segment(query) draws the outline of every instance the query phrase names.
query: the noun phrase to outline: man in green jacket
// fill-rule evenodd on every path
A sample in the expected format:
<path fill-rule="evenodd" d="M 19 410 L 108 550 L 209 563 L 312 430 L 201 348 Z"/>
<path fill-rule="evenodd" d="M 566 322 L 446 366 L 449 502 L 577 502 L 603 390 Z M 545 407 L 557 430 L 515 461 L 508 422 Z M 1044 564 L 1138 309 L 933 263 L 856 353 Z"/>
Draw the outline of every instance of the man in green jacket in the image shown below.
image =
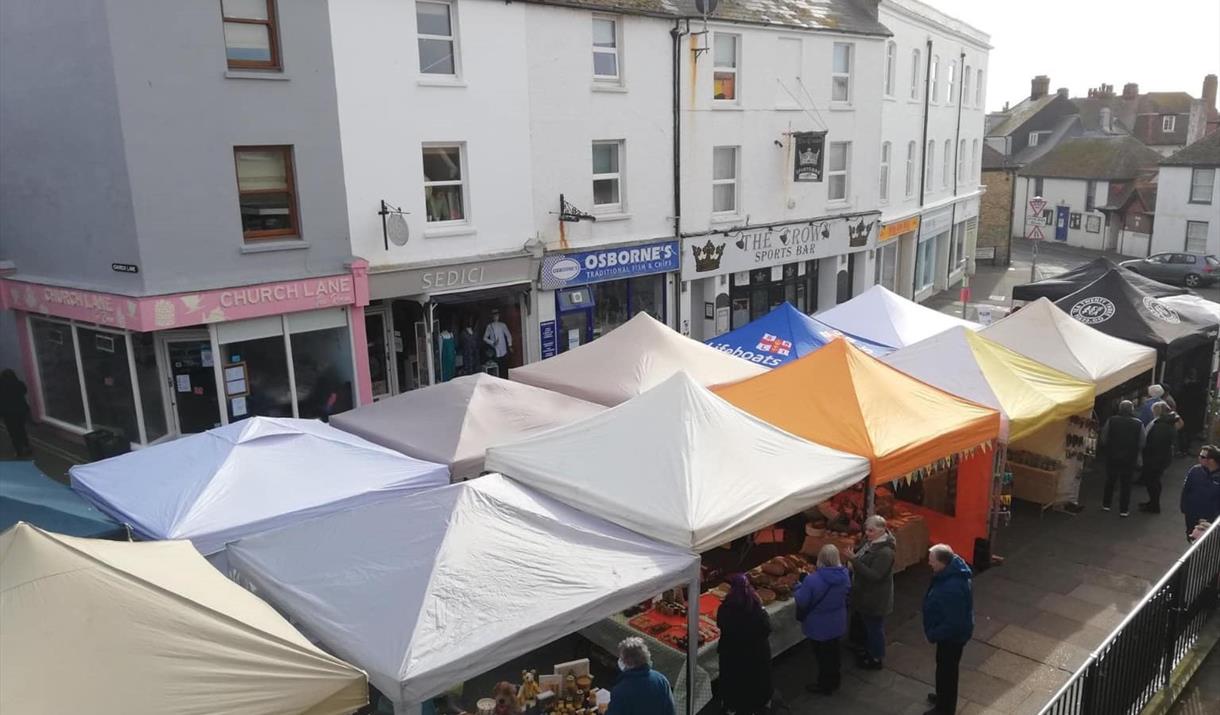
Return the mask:
<path fill-rule="evenodd" d="M 893 611 L 893 574 L 895 547 L 895 539 L 888 529 L 885 519 L 877 514 L 866 518 L 864 525 L 865 540 L 861 547 L 846 555 L 853 573 L 852 598 L 854 611 L 862 621 L 866 637 L 864 650 L 858 662 L 859 667 L 871 670 L 880 670 L 883 666 L 885 647 L 884 620 Z"/>

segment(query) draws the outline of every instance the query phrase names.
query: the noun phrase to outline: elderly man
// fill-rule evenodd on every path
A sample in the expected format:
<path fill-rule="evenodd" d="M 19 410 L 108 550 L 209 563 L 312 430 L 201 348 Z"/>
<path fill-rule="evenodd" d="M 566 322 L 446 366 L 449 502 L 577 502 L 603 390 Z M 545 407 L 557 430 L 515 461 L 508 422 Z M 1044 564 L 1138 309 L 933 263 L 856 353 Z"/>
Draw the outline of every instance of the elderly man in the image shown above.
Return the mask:
<path fill-rule="evenodd" d="M 1104 488 L 1102 505 L 1103 511 L 1110 512 L 1115 484 L 1119 486 L 1119 509 L 1122 516 L 1128 516 L 1131 493 L 1131 481 L 1138 462 L 1143 441 L 1143 428 L 1141 422 L 1135 416 L 1134 403 L 1128 400 L 1124 400 L 1119 403 L 1118 413 L 1108 419 L 1102 429 L 1100 436 L 1100 441 L 1105 453 L 1106 477 Z"/>
<path fill-rule="evenodd" d="M 934 573 L 923 603 L 923 625 L 927 640 L 936 645 L 936 693 L 928 695 L 928 701 L 935 706 L 924 715 L 953 715 L 956 709 L 960 662 L 964 646 L 972 638 L 974 621 L 973 614 L 972 573 L 968 565 L 947 544 L 937 544 L 929 550 L 929 563 Z"/>
<path fill-rule="evenodd" d="M 675 707 L 669 683 L 665 676 L 651 668 L 651 654 L 642 638 L 629 636 L 619 644 L 619 667 L 622 672 L 617 683 L 611 690 L 611 699 L 606 715 L 675 715 Z"/>
<path fill-rule="evenodd" d="M 893 570 L 896 541 L 887 528 L 886 520 L 878 514 L 867 518 L 864 523 L 865 543 L 853 552 L 848 552 L 847 557 L 853 576 L 853 605 L 855 614 L 862 621 L 866 638 L 864 651 L 858 663 L 859 667 L 870 670 L 878 670 L 882 668 L 885 651 L 884 619 L 893 611 Z"/>
<path fill-rule="evenodd" d="M 1149 501 L 1139 505 L 1142 512 L 1160 514 L 1161 478 L 1172 461 L 1177 442 L 1177 433 L 1181 428 L 1183 423 L 1179 416 L 1173 411 L 1168 403 L 1161 401 L 1153 406 L 1154 420 L 1145 428 L 1142 455 L 1141 483 L 1148 489 Z"/>
<path fill-rule="evenodd" d="M 1186 531 L 1189 536 L 1201 520 L 1214 521 L 1220 516 L 1220 448 L 1212 444 L 1201 447 L 1198 456 L 1198 463 L 1190 468 L 1186 475 L 1180 499 L 1180 508 L 1184 516 Z"/>

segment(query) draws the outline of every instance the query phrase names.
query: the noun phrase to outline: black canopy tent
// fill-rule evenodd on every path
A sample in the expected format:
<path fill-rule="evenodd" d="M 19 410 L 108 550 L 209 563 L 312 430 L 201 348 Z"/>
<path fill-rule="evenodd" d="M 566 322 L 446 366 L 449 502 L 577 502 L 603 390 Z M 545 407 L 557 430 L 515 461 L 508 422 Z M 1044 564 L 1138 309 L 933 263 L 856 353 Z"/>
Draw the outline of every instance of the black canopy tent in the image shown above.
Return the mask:
<path fill-rule="evenodd" d="M 1158 282 L 1122 268 L 1108 258 L 1100 257 L 1056 276 L 1031 283 L 1015 286 L 1012 292 L 1012 299 L 1029 303 L 1042 297 L 1057 301 L 1085 287 L 1111 270 L 1121 271 L 1131 284 L 1143 292 L 1154 297 L 1187 294 L 1188 290 Z"/>

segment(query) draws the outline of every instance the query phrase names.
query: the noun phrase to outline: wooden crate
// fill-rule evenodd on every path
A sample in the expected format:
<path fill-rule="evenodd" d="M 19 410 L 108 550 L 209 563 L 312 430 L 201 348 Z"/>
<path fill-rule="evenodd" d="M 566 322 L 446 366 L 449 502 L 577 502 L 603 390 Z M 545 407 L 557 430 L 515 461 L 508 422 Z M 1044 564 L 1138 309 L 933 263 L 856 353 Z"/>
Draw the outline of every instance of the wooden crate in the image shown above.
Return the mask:
<path fill-rule="evenodd" d="M 1059 476 L 1058 471 L 1048 471 L 1035 468 L 1030 466 L 1009 462 L 1006 469 L 1013 474 L 1013 497 L 1040 505 L 1044 509 L 1050 507 L 1056 502 L 1057 498 Z"/>

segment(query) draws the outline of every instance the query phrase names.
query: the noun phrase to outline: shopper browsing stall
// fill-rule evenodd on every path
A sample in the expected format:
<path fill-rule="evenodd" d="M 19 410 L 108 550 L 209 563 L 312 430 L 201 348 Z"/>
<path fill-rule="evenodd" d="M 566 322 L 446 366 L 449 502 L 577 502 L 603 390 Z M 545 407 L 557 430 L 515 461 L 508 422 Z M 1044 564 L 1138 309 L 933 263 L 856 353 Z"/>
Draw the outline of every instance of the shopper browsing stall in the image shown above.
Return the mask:
<path fill-rule="evenodd" d="M 1182 421 L 1166 402 L 1159 402 L 1153 406 L 1154 420 L 1149 424 L 1145 433 L 1142 456 L 1143 464 L 1141 475 L 1141 481 L 1148 491 L 1149 501 L 1140 505 L 1141 511 L 1154 514 L 1160 513 L 1161 480 L 1164 472 L 1172 461 L 1177 443 L 1177 432 L 1182 426 Z"/>
<path fill-rule="evenodd" d="M 607 715 L 675 715 L 675 708 L 669 683 L 664 675 L 652 669 L 651 653 L 642 638 L 631 637 L 623 640 L 619 646 L 619 667 L 621 671 L 618 683 L 613 687 Z"/>
<path fill-rule="evenodd" d="M 847 597 L 851 589 L 850 573 L 841 564 L 840 555 L 837 546 L 827 544 L 818 554 L 816 570 L 802 581 L 795 594 L 797 619 L 801 621 L 803 633 L 812 643 L 818 665 L 817 681 L 806 685 L 806 691 L 829 696 L 839 689 L 841 682 L 840 641 L 847 628 Z"/>
<path fill-rule="evenodd" d="M 880 670 L 885 654 L 884 620 L 893 610 L 893 572 L 896 541 L 893 535 L 889 532 L 885 518 L 879 515 L 874 515 L 867 518 L 864 525 L 865 543 L 853 552 L 848 552 L 847 557 L 853 576 L 852 583 L 854 593 L 853 604 L 855 613 L 862 622 L 866 637 L 863 653 L 859 662 L 860 667 L 872 670 Z"/>
<path fill-rule="evenodd" d="M 956 709 L 960 663 L 964 646 L 972 638 L 974 621 L 973 614 L 972 573 L 968 565 L 946 544 L 938 544 L 929 549 L 929 563 L 933 571 L 933 576 L 923 602 L 923 625 L 927 640 L 936 645 L 936 657 L 935 694 L 929 694 L 928 700 L 935 706 L 924 715 L 953 715 Z"/>
<path fill-rule="evenodd" d="M 1141 423 L 1135 416 L 1134 404 L 1128 400 L 1122 400 L 1119 405 L 1118 413 L 1110 417 L 1102 428 L 1100 440 L 1105 452 L 1106 478 L 1103 496 L 1103 510 L 1110 512 L 1115 484 L 1119 486 L 1119 513 L 1124 516 L 1128 515 L 1129 509 L 1132 477 L 1138 463 L 1143 440 L 1143 428 Z"/>
<path fill-rule="evenodd" d="M 737 574 L 730 579 L 730 591 L 717 611 L 717 625 L 721 631 L 718 649 L 719 665 L 719 683 L 721 698 L 727 710 L 738 715 L 752 715 L 764 713 L 772 695 L 770 634 L 771 630 L 770 619 L 758 595 L 744 574 Z"/>

